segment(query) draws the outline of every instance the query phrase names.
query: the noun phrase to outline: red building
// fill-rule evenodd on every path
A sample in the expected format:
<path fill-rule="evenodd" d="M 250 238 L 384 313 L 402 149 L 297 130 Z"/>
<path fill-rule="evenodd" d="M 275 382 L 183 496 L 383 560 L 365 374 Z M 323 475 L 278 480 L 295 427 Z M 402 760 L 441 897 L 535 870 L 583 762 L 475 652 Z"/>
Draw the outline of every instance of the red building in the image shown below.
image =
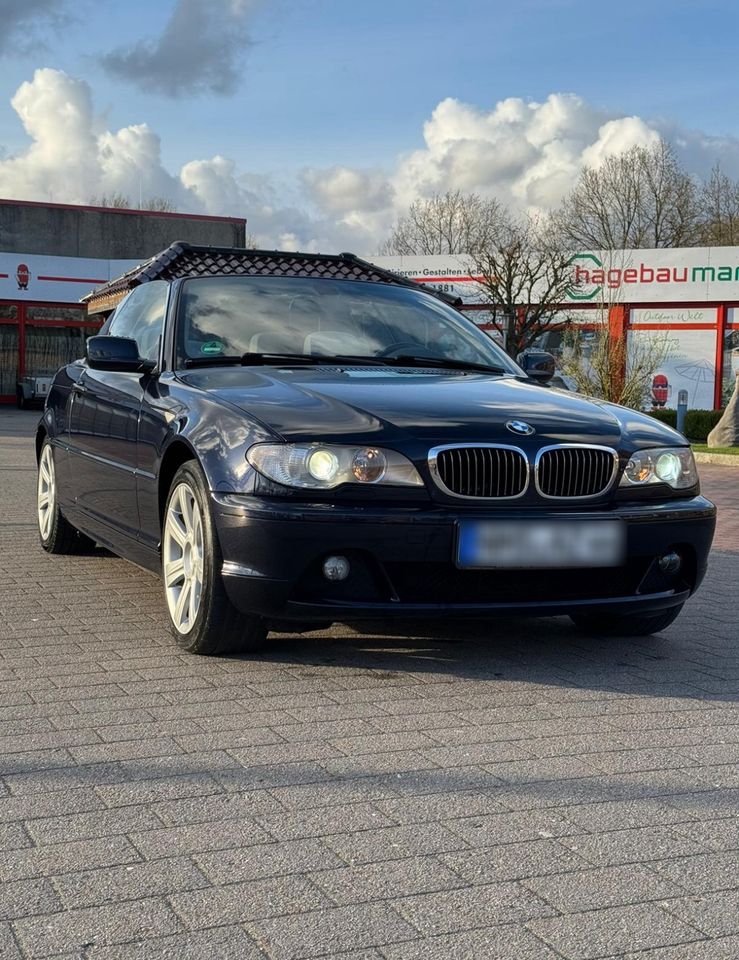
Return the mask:
<path fill-rule="evenodd" d="M 37 203 L 0 199 L 0 402 L 15 402 L 22 379 L 53 373 L 59 366 L 82 355 L 84 339 L 97 328 L 79 302 L 80 297 L 177 240 L 222 246 L 244 246 L 246 219 L 112 208 Z"/>

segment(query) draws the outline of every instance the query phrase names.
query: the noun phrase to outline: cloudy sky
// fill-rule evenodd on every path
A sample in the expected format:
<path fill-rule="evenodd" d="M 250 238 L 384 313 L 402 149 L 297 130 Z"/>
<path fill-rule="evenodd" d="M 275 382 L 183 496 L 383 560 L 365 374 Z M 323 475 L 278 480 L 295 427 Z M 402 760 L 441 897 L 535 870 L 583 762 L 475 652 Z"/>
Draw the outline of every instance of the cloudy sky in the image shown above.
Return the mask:
<path fill-rule="evenodd" d="M 129 0 L 126 4 L 89 0 L 0 0 L 0 197 L 88 203 L 117 191 L 132 199 L 166 196 L 181 210 L 247 216 L 251 232 L 265 245 L 373 253 L 393 222 L 414 198 L 453 188 L 489 193 L 520 209 L 547 209 L 560 201 L 584 163 L 596 164 L 609 153 L 665 135 L 676 144 L 687 167 L 700 176 L 719 160 L 728 173 L 739 176 L 735 59 L 739 6 L 734 0 L 621 0 L 617 5 L 575 0 L 392 0 L 355 3 L 339 0 Z"/>

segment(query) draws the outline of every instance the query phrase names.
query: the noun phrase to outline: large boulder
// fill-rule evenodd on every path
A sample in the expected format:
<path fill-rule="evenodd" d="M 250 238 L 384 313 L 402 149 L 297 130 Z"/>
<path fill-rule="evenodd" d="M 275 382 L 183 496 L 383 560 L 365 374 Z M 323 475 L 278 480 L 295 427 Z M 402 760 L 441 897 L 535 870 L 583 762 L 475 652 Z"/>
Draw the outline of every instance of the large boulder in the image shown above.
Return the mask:
<path fill-rule="evenodd" d="M 720 420 L 707 436 L 707 447 L 726 447 L 739 446 L 739 375 L 731 398 Z"/>

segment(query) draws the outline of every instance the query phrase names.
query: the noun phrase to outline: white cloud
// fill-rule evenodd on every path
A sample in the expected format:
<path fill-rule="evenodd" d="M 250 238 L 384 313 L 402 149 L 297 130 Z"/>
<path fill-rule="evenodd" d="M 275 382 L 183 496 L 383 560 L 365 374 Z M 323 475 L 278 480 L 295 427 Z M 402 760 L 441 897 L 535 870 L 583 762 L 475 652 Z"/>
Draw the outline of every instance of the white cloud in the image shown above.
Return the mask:
<path fill-rule="evenodd" d="M 457 188 L 495 197 L 519 209 L 543 210 L 554 206 L 571 189 L 583 164 L 600 164 L 607 155 L 637 144 L 650 144 L 661 132 L 671 139 L 689 169 L 704 174 L 719 158 L 729 174 L 739 175 L 739 141 L 605 113 L 575 95 L 553 94 L 540 104 L 512 97 L 485 111 L 451 98 L 439 103 L 424 126 L 424 146 L 401 156 L 390 170 L 358 169 L 340 165 L 303 170 L 295 184 L 274 184 L 269 178 L 238 168 L 232 159 L 219 155 L 192 159 L 176 172 L 162 165 L 159 136 L 145 122 L 110 131 L 95 113 L 89 84 L 57 70 L 41 69 L 18 89 L 11 102 L 28 134 L 30 145 L 17 156 L 4 156 L 0 144 L 0 196 L 87 204 L 94 197 L 123 193 L 135 206 L 139 199 L 168 198 L 178 210 L 248 217 L 249 229 L 262 245 L 308 250 L 374 252 L 394 221 L 414 199 Z"/>

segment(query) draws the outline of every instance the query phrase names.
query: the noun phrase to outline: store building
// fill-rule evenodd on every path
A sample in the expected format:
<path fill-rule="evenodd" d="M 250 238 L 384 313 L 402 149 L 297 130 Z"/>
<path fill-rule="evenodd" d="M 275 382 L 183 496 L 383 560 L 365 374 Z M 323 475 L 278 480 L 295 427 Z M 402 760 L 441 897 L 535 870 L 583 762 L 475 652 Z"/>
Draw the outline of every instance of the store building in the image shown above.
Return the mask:
<path fill-rule="evenodd" d="M 679 392 L 687 389 L 691 409 L 719 409 L 727 403 L 739 373 L 739 247 L 696 248 L 582 252 L 571 257 L 572 281 L 567 301 L 557 306 L 563 320 L 591 328 L 597 323 L 608 322 L 614 336 L 626 337 L 627 347 L 636 343 L 640 337 L 658 336 L 670 339 L 670 355 L 661 367 L 653 371 L 652 399 L 655 406 L 676 407 Z M 460 297 L 482 328 L 493 329 L 467 256 L 448 256 L 372 257 L 373 262 Z M 544 348 L 557 350 L 559 334 L 555 326 L 544 337 Z"/>
<path fill-rule="evenodd" d="M 0 402 L 16 402 L 19 381 L 24 378 L 46 375 L 83 353 L 84 338 L 94 332 L 100 324 L 90 320 L 78 299 L 94 288 L 162 250 L 175 240 L 229 247 L 245 244 L 246 219 L 215 217 L 151 211 L 0 200 Z"/>

